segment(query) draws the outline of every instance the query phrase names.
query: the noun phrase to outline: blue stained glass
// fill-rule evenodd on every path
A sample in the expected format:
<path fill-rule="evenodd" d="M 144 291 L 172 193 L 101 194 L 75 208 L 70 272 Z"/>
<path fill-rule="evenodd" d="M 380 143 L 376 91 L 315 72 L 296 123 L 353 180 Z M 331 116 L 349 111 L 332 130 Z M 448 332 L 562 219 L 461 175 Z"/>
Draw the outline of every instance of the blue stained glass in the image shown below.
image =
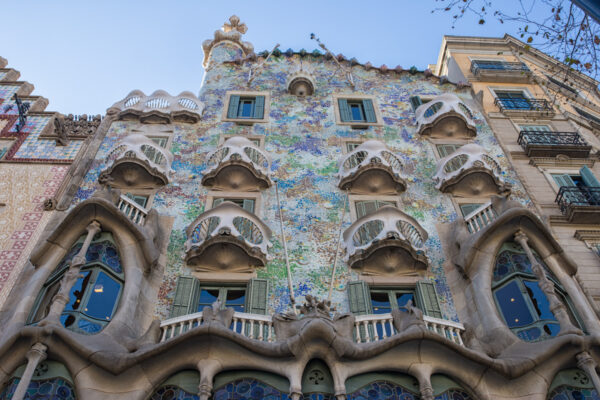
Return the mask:
<path fill-rule="evenodd" d="M 518 285 L 516 281 L 512 281 L 503 287 L 495 291 L 495 296 L 501 311 L 507 324 L 510 328 L 517 327 L 521 327 L 529 324 L 533 322 L 533 318 L 529 311 Z"/>
<path fill-rule="evenodd" d="M 473 397 L 468 394 L 468 393 L 461 389 L 456 388 L 452 388 L 439 395 L 435 397 L 435 400 L 474 400 Z"/>
<path fill-rule="evenodd" d="M 65 311 L 79 310 L 82 301 L 91 276 L 91 271 L 84 271 L 80 274 L 81 276 L 72 287 L 69 296 L 69 303 L 65 306 Z"/>
<path fill-rule="evenodd" d="M 195 394 L 189 393 L 178 387 L 173 385 L 167 385 L 160 388 L 153 393 L 149 400 L 199 400 L 199 396 Z"/>
<path fill-rule="evenodd" d="M 375 381 L 354 392 L 347 395 L 347 400 L 419 400 L 421 396 L 403 387 L 393 383 L 385 381 Z"/>
<path fill-rule="evenodd" d="M 101 262 L 118 274 L 123 272 L 119 257 L 119 255 L 114 243 L 108 240 L 105 240 L 100 242 L 96 242 L 91 244 L 86 255 L 86 263 L 97 261 Z"/>
<path fill-rule="evenodd" d="M 550 400 L 600 400 L 600 397 L 597 392 L 593 389 L 589 389 L 577 388 L 569 386 L 564 385 L 556 388 L 548 395 L 547 399 Z"/>
<path fill-rule="evenodd" d="M 45 380 L 32 380 L 29 385 L 25 395 L 24 399 L 28 400 L 32 400 L 36 399 L 41 400 L 76 400 L 75 392 L 71 384 L 65 380 L 59 377 Z M 20 380 L 20 378 L 13 378 L 6 387 L 0 394 L 0 400 L 7 400 L 12 398 Z"/>
<path fill-rule="evenodd" d="M 528 281 L 523 281 L 523 282 L 532 301 L 535 309 L 540 319 L 557 320 L 553 314 L 550 310 L 549 302 L 547 298 L 539 286 L 538 282 Z"/>
<path fill-rule="evenodd" d="M 91 294 L 86 307 L 83 311 L 85 314 L 97 319 L 109 321 L 112 316 L 120 290 L 121 284 L 113 279 L 102 271 L 100 271 L 92 288 L 91 289 Z"/>
<path fill-rule="evenodd" d="M 103 326 L 97 323 L 92 322 L 82 318 L 78 322 L 78 327 L 85 332 L 91 334 L 99 332 L 102 328 Z"/>
<path fill-rule="evenodd" d="M 540 328 L 536 327 L 531 327 L 533 328 L 523 330 L 518 332 L 517 331 L 517 336 L 523 340 L 528 341 L 535 341 L 541 337 L 542 332 Z"/>
<path fill-rule="evenodd" d="M 271 386 L 263 382 L 254 379 L 246 378 L 230 382 L 214 391 L 213 400 L 251 400 L 258 399 L 281 400 L 288 400 L 289 397 L 287 393 L 283 393 Z"/>

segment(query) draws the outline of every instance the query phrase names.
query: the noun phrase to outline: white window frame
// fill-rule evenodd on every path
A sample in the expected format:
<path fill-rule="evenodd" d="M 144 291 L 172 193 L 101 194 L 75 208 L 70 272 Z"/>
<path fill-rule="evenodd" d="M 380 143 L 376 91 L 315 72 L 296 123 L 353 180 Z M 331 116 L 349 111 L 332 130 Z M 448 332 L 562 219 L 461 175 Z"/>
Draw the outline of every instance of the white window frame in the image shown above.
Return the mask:
<path fill-rule="evenodd" d="M 206 197 L 205 204 L 205 212 L 213 208 L 213 203 L 216 198 L 221 198 L 250 199 L 254 200 L 254 215 L 259 216 L 262 210 L 262 200 L 260 192 L 248 192 L 226 191 L 209 191 Z"/>
<path fill-rule="evenodd" d="M 356 204 L 357 201 L 374 201 L 374 200 L 395 202 L 397 207 L 399 208 L 401 204 L 400 201 L 400 197 L 392 195 L 385 196 L 361 195 L 357 195 L 349 194 L 348 199 L 350 207 L 350 217 L 352 222 L 357 221 Z"/>

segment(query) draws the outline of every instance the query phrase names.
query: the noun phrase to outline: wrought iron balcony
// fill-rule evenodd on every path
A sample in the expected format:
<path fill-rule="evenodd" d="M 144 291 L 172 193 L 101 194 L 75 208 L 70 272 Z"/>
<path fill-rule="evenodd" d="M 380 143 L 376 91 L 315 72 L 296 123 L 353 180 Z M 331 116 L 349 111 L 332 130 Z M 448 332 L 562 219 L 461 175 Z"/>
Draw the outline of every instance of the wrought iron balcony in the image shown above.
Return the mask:
<path fill-rule="evenodd" d="M 403 166 L 399 158 L 387 149 L 387 147 L 382 142 L 375 140 L 370 140 L 365 142 L 344 157 L 340 162 L 339 177 L 339 187 L 344 190 L 348 190 L 353 193 L 374 194 L 394 194 L 402 192 L 406 189 L 406 182 L 401 176 Z"/>
<path fill-rule="evenodd" d="M 575 223 L 596 224 L 600 223 L 600 187 L 590 187 L 562 186 L 559 191 L 555 200 L 561 211 L 567 218 L 569 222 Z"/>
<path fill-rule="evenodd" d="M 531 80 L 532 73 L 525 63 L 519 62 L 509 62 L 500 60 L 496 61 L 475 60 L 471 62 L 470 71 L 475 77 L 489 81 L 498 82 L 525 82 Z"/>
<path fill-rule="evenodd" d="M 252 272 L 254 267 L 261 267 L 265 265 L 268 257 L 268 249 L 271 245 L 270 241 L 271 231 L 257 216 L 231 202 L 226 201 L 203 213 L 187 228 L 186 233 L 188 238 L 185 245 L 186 251 L 186 262 L 197 271 L 204 272 Z"/>
<path fill-rule="evenodd" d="M 449 93 L 445 93 L 418 107 L 415 111 L 417 126 L 417 131 L 422 135 L 427 135 L 433 138 L 470 138 L 476 136 L 476 127 L 473 121 L 473 115 L 471 111 L 456 95 Z"/>
<path fill-rule="evenodd" d="M 427 233 L 415 219 L 405 214 L 394 206 L 384 206 L 378 210 L 355 221 L 343 234 L 345 245 L 345 259 L 351 267 L 360 271 L 365 274 L 380 275 L 393 275 L 423 271 L 427 269 L 428 265 L 424 244 L 428 237 Z"/>
<path fill-rule="evenodd" d="M 557 132 L 535 131 L 521 131 L 519 135 L 518 142 L 523 148 L 529 157 L 553 157 L 559 154 L 563 154 L 572 157 L 576 157 L 584 158 L 589 156 L 591 148 L 578 132 Z"/>
<path fill-rule="evenodd" d="M 461 147 L 453 153 L 438 161 L 436 174 L 434 180 L 438 189 L 443 192 L 467 197 L 503 193 L 509 190 L 510 186 L 505 183 L 502 177 L 502 171 L 500 166 L 495 159 L 486 154 L 485 150 L 481 146 L 474 144 L 468 144 Z"/>
<path fill-rule="evenodd" d="M 503 98 L 497 97 L 494 103 L 500 110 L 502 112 L 509 115 L 512 114 L 516 114 L 531 113 L 550 116 L 554 114 L 554 110 L 550 102 L 545 99 L 521 98 Z"/>
<path fill-rule="evenodd" d="M 236 136 L 228 139 L 220 146 L 208 156 L 208 167 L 202 179 L 202 183 L 204 186 L 217 188 L 227 190 L 236 190 L 241 191 L 265 189 L 271 186 L 271 181 L 269 177 L 270 159 L 267 153 L 262 150 L 249 140 L 243 137 Z"/>
<path fill-rule="evenodd" d="M 171 165 L 173 158 L 171 152 L 162 147 L 144 135 L 138 134 L 134 134 L 128 136 L 115 146 L 106 159 L 108 163 L 112 162 L 108 168 L 102 172 L 99 178 L 100 183 L 104 184 L 107 183 L 113 186 L 135 188 L 151 188 L 165 185 L 169 183 L 169 178 L 172 172 Z"/>

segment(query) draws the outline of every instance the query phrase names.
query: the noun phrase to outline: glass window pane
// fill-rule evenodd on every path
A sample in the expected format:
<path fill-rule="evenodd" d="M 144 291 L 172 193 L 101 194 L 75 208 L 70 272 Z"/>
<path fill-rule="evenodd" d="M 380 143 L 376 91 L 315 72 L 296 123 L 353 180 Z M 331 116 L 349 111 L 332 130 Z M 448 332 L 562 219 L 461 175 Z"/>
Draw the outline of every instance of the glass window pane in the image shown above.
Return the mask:
<path fill-rule="evenodd" d="M 550 310 L 549 302 L 547 298 L 539 286 L 538 282 L 532 281 L 522 281 L 525 285 L 528 294 L 534 306 L 534 308 L 540 319 L 556 320 L 553 314 Z"/>
<path fill-rule="evenodd" d="M 225 306 L 228 307 L 234 308 L 235 311 L 241 312 L 245 311 L 244 307 L 245 303 L 245 294 L 246 294 L 244 289 L 227 289 L 225 302 Z"/>
<path fill-rule="evenodd" d="M 91 293 L 85 309 L 83 310 L 85 314 L 91 317 L 102 320 L 110 320 L 117 301 L 121 286 L 121 284 L 102 271 L 100 271 L 94 285 L 90 288 Z"/>
<path fill-rule="evenodd" d="M 217 301 L 219 294 L 219 290 L 218 288 L 212 289 L 207 289 L 203 288 L 200 292 L 199 304 L 197 312 L 198 311 L 202 311 L 202 309 L 206 306 L 210 306 L 216 301 Z"/>
<path fill-rule="evenodd" d="M 351 152 L 361 145 L 363 143 L 357 142 L 346 142 L 346 148 L 347 152 Z"/>
<path fill-rule="evenodd" d="M 371 302 L 374 314 L 380 314 L 387 313 L 391 312 L 391 306 L 388 293 L 386 292 L 371 292 L 370 297 L 371 295 Z"/>
<path fill-rule="evenodd" d="M 250 118 L 253 117 L 254 100 L 252 99 L 241 99 L 238 113 L 238 117 L 246 118 Z"/>
<path fill-rule="evenodd" d="M 522 293 L 516 281 L 511 281 L 510 283 L 500 289 L 496 290 L 494 294 L 501 312 L 507 324 L 511 328 L 524 326 L 533 322 L 533 318 L 529 310 Z"/>
<path fill-rule="evenodd" d="M 77 280 L 71 289 L 69 296 L 69 303 L 65 306 L 65 311 L 74 310 L 79 310 L 86 290 L 89 284 L 90 277 L 91 275 L 91 271 L 85 271 L 81 273 L 82 277 Z"/>
<path fill-rule="evenodd" d="M 395 293 L 396 297 L 397 304 L 399 308 L 407 306 L 406 305 L 406 304 L 409 300 L 411 301 L 413 306 L 416 306 L 414 298 L 414 293 L 408 292 L 401 292 L 399 293 Z"/>
<path fill-rule="evenodd" d="M 351 109 L 352 119 L 354 121 L 363 121 L 365 120 L 364 115 L 364 113 L 362 109 L 362 102 L 360 103 L 349 103 L 350 109 Z"/>
<path fill-rule="evenodd" d="M 168 140 L 168 138 L 164 137 L 149 137 L 152 141 L 160 146 L 160 147 L 165 148 L 167 144 Z"/>

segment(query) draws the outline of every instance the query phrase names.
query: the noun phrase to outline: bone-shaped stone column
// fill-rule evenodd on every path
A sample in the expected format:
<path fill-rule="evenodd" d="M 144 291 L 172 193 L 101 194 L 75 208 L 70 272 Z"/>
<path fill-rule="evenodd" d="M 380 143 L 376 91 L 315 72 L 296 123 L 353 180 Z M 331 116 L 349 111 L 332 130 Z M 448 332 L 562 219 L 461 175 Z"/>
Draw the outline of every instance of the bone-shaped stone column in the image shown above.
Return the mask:
<path fill-rule="evenodd" d="M 47 355 L 46 351 L 47 347 L 40 343 L 35 343 L 29 351 L 27 352 L 26 357 L 28 361 L 25 369 L 13 396 L 11 400 L 23 400 L 36 368 L 37 368 L 38 364 L 46 359 Z"/>

